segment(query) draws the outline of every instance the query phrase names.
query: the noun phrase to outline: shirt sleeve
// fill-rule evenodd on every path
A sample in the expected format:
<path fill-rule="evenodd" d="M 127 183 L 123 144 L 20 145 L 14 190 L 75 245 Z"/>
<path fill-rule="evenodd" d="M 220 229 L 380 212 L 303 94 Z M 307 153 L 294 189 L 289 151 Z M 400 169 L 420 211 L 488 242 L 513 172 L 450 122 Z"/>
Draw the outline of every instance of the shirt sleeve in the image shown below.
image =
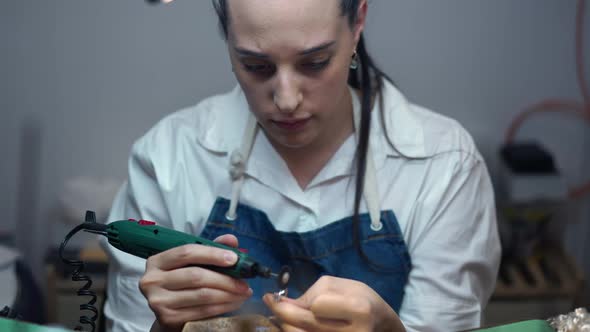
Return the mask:
<path fill-rule="evenodd" d="M 408 331 L 457 331 L 480 327 L 482 313 L 494 288 L 501 254 L 497 225 L 493 190 L 487 169 L 481 157 L 471 156 L 461 162 L 447 163 L 444 173 L 435 178 L 415 207 L 413 222 L 419 225 L 409 244 L 412 267 L 399 315 Z"/>
<path fill-rule="evenodd" d="M 149 307 L 147 301 L 139 290 L 139 281 L 145 270 L 145 260 L 123 252 L 109 245 L 104 239 L 101 244 L 109 256 L 109 268 L 107 286 L 107 297 L 104 308 L 107 331 L 118 332 L 130 332 L 149 331 L 155 319 L 155 315 Z M 133 147 L 129 163 L 129 176 L 127 182 L 123 184 L 115 198 L 108 220 L 112 221 L 132 218 L 139 219 L 153 220 L 165 226 L 170 220 L 154 166 L 148 157 L 147 144 L 140 140 Z"/>

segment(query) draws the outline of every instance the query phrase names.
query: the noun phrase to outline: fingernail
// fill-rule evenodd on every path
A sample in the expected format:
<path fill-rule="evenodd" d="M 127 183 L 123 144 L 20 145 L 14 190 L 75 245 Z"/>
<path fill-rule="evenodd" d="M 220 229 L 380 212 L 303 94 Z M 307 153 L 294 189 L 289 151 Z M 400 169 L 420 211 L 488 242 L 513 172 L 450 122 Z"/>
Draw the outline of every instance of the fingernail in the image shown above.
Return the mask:
<path fill-rule="evenodd" d="M 228 251 L 227 250 L 224 254 L 224 258 L 226 262 L 230 264 L 234 264 L 237 260 L 237 258 L 238 258 L 236 253 Z"/>
<path fill-rule="evenodd" d="M 253 289 L 252 288 L 248 288 L 248 295 L 252 295 L 253 293 Z"/>
<path fill-rule="evenodd" d="M 237 290 L 244 293 L 247 293 L 250 288 L 248 284 L 245 282 L 241 280 L 237 280 Z"/>

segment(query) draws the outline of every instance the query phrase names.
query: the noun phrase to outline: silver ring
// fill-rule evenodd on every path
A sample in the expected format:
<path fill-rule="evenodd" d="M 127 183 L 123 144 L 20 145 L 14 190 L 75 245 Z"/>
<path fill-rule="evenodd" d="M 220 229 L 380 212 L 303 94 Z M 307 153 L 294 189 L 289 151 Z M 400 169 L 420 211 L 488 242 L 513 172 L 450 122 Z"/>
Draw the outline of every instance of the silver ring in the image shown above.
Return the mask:
<path fill-rule="evenodd" d="M 274 297 L 274 301 L 278 303 L 279 302 L 281 301 L 281 297 L 283 296 L 287 296 L 287 289 L 281 289 L 280 291 L 273 293 Z"/>

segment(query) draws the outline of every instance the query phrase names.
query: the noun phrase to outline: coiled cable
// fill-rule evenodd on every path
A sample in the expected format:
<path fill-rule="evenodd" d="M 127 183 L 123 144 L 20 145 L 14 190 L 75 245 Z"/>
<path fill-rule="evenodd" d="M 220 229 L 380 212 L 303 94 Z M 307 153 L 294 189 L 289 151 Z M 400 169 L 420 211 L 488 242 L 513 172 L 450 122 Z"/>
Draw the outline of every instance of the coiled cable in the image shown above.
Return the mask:
<path fill-rule="evenodd" d="M 89 325 L 91 328 L 90 332 L 94 332 L 96 325 L 96 321 L 98 317 L 98 311 L 95 305 L 97 298 L 96 294 L 92 291 L 90 289 L 92 285 L 92 281 L 90 277 L 82 273 L 84 269 L 84 263 L 79 260 L 66 259 L 63 254 L 66 246 L 70 238 L 75 234 L 81 230 L 93 233 L 104 235 L 104 232 L 97 230 L 97 226 L 95 214 L 91 211 L 87 211 L 84 223 L 77 226 L 67 234 L 59 249 L 59 255 L 63 262 L 73 267 L 72 280 L 78 282 L 82 281 L 86 283 L 77 291 L 77 296 L 83 296 L 91 298 L 87 302 L 80 305 L 80 309 L 83 313 L 80 317 L 79 321 L 80 325 L 74 329 L 78 331 L 82 330 L 82 325 Z"/>

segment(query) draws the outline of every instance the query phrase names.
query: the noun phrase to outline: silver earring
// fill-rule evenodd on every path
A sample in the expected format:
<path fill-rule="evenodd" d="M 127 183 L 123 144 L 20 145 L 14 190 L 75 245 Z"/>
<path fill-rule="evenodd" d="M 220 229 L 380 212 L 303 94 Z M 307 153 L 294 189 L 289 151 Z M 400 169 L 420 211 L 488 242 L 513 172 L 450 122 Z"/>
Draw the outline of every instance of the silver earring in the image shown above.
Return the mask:
<path fill-rule="evenodd" d="M 351 64 L 350 65 L 350 69 L 355 70 L 357 69 L 359 64 L 358 59 L 358 55 L 356 51 L 357 50 L 355 50 L 352 56 Z"/>

